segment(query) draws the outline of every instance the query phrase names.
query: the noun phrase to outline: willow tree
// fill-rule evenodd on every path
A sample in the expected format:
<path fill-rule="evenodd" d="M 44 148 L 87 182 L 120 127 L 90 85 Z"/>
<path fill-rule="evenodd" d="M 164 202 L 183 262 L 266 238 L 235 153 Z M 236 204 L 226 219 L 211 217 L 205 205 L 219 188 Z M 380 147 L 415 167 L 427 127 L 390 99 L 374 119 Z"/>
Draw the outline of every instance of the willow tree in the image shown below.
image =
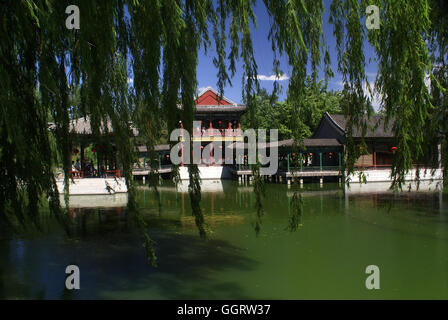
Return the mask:
<path fill-rule="evenodd" d="M 429 3 L 431 8 L 429 16 L 431 27 L 427 37 L 430 47 L 430 57 L 432 64 L 432 72 L 431 91 L 432 103 L 434 107 L 431 113 L 430 119 L 428 122 L 431 129 L 428 134 L 430 138 L 435 136 L 441 139 L 440 143 L 441 149 L 441 165 L 444 175 L 444 185 L 448 186 L 448 100 L 446 97 L 446 90 L 448 87 L 448 2 L 439 0 L 431 0 Z"/>
<path fill-rule="evenodd" d="M 258 88 L 257 69 L 251 33 L 257 23 L 253 7 L 263 4 L 250 0 L 69 0 L 8 0 L 0 3 L 0 109 L 0 219 L 14 225 L 25 225 L 25 220 L 36 220 L 40 203 L 49 200 L 51 212 L 64 219 L 60 209 L 54 172 L 60 162 L 65 172 L 66 201 L 68 197 L 72 137 L 68 127 L 73 113 L 70 96 L 79 89 L 80 105 L 75 111 L 91 119 L 93 138 L 99 141 L 107 129 L 104 124 L 110 121 L 130 195 L 129 208 L 135 208 L 131 168 L 135 158 L 130 123 L 134 124 L 146 141 L 151 161 L 155 161 L 154 145 L 160 135 L 160 119 L 164 118 L 170 131 L 182 121 L 185 129 L 191 132 L 197 83 L 196 72 L 199 50 L 212 47 L 216 53 L 213 61 L 217 70 L 217 85 L 221 93 L 234 76 L 239 62 L 242 66 L 242 97 L 248 107 L 249 118 L 253 120 L 257 106 L 255 96 Z M 393 128 L 398 145 L 393 168 L 394 184 L 401 186 L 405 175 L 415 161 L 421 159 L 429 138 L 444 135 L 443 153 L 447 154 L 445 81 L 435 81 L 447 72 L 434 76 L 431 62 L 446 67 L 446 7 L 443 1 L 431 0 L 332 0 L 330 7 L 330 21 L 333 25 L 337 46 L 338 69 L 344 80 L 343 108 L 348 120 L 346 165 L 350 172 L 360 149 L 351 137 L 355 127 L 366 133 L 366 117 L 373 111 L 363 87 L 366 81 L 364 45 L 367 41 L 374 48 L 378 65 L 378 75 L 375 84 L 388 119 L 394 119 Z M 323 70 L 326 78 L 331 77 L 330 57 L 323 35 L 323 0 L 263 0 L 270 21 L 269 39 L 274 53 L 273 68 L 278 75 L 280 57 L 285 56 L 291 68 L 287 99 L 294 115 L 307 113 L 303 102 L 305 82 L 308 76 L 318 82 L 319 70 Z M 201 194 L 197 164 L 189 166 L 191 207 L 201 236 L 207 235 L 200 204 Z M 367 6 L 373 4 L 379 8 L 380 29 L 368 30 L 365 24 Z M 66 29 L 67 5 L 76 5 L 80 11 L 80 29 Z M 296 151 L 302 146 L 305 126 L 301 119 L 293 116 L 292 125 Z M 424 79 L 429 75 L 439 95 L 432 97 Z M 51 117 L 56 128 L 50 132 L 47 125 Z M 258 181 L 255 185 L 257 194 L 263 191 Z M 146 234 L 145 243 L 149 249 L 152 242 Z M 262 215 L 262 206 L 257 203 L 258 217 Z M 293 230 L 299 219 L 291 219 Z M 130 76 L 134 79 L 132 87 L 127 81 Z M 151 253 L 150 259 L 155 264 L 155 257 Z"/>

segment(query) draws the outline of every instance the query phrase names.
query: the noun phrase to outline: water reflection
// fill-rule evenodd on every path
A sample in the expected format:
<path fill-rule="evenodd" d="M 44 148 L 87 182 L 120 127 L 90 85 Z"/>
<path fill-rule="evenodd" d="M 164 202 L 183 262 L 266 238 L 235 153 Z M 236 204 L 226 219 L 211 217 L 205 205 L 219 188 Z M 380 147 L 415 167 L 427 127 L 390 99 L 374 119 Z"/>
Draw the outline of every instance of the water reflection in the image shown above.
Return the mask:
<path fill-rule="evenodd" d="M 394 193 L 390 190 L 391 182 L 374 182 L 372 183 L 352 183 L 347 187 L 345 187 L 345 191 L 350 194 L 359 194 L 364 193 L 368 194 L 387 193 Z M 426 180 L 418 182 L 408 182 L 404 184 L 402 190 L 398 190 L 398 194 L 401 194 L 409 192 L 415 193 L 426 192 L 441 192 L 443 188 L 443 181 L 437 180 L 432 181 L 430 180 Z"/>
<path fill-rule="evenodd" d="M 365 266 L 373 263 L 379 265 L 384 275 L 381 292 L 374 293 L 377 298 L 448 298 L 448 216 L 446 195 L 432 189 L 410 192 L 392 193 L 379 184 L 365 192 L 365 188 L 345 190 L 336 184 L 318 185 L 305 185 L 300 191 L 303 198 L 303 214 L 300 228 L 295 232 L 288 232 L 287 227 L 292 208 L 291 199 L 294 191 L 285 185 L 273 184 L 266 185 L 265 213 L 260 236 L 256 238 L 253 226 L 255 219 L 255 196 L 251 187 L 228 181 L 204 183 L 201 207 L 211 230 L 210 238 L 206 241 L 200 240 L 190 209 L 187 189 L 169 184 L 159 186 L 159 197 L 147 186 L 139 186 L 137 193 L 137 201 L 155 244 L 158 265 L 155 269 L 147 263 L 135 221 L 128 216 L 125 206 L 127 199 L 107 198 L 70 198 L 71 232 L 69 236 L 51 216 L 44 219 L 45 233 L 25 235 L 19 239 L 4 235 L 0 242 L 0 298 L 53 298 L 74 299 L 81 298 L 166 299 L 263 299 L 332 298 L 372 298 L 372 294 L 363 288 Z M 81 270 L 81 291 L 64 291 L 65 268 L 69 264 L 77 264 Z M 162 212 L 158 208 L 158 198 L 162 206 Z"/>
<path fill-rule="evenodd" d="M 108 208 L 121 207 L 125 207 L 128 202 L 128 193 L 115 193 L 117 194 L 105 195 L 69 195 L 69 202 L 70 208 L 93 208 L 104 207 Z M 66 207 L 64 196 L 62 193 L 59 197 L 60 202 L 62 207 Z"/>

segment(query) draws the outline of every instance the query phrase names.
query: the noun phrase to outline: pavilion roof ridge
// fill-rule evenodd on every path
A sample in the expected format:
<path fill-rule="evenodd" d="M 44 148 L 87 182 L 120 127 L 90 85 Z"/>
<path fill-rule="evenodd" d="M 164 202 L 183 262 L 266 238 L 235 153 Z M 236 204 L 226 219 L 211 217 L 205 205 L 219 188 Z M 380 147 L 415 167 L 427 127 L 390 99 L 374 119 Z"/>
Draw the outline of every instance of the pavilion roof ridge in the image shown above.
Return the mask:
<path fill-rule="evenodd" d="M 210 91 L 214 93 L 217 96 L 223 100 L 235 106 L 239 105 L 241 105 L 231 100 L 223 95 L 221 96 L 219 92 L 217 90 L 210 86 L 208 86 L 199 93 L 196 99 L 196 100 L 198 99 L 207 92 Z"/>

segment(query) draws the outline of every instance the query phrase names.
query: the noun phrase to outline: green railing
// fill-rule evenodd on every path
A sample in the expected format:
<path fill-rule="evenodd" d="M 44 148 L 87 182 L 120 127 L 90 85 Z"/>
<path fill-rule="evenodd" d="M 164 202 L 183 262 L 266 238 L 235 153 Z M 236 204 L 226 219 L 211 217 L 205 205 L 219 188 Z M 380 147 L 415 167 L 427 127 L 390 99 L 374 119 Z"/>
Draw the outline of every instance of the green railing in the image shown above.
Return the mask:
<path fill-rule="evenodd" d="M 311 166 L 293 167 L 289 167 L 289 171 L 288 168 L 284 166 L 280 166 L 279 169 L 281 171 L 286 171 L 290 172 L 294 171 L 299 172 L 309 172 L 328 171 L 339 171 L 342 169 L 338 166 Z"/>

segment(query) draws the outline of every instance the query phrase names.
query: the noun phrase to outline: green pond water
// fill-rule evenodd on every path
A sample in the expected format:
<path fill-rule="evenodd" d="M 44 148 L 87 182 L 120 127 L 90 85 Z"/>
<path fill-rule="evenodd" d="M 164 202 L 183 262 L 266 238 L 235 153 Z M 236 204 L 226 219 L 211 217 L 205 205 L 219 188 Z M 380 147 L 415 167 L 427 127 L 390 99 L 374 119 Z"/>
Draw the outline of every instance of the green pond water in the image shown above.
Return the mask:
<path fill-rule="evenodd" d="M 94 208 L 96 199 L 82 198 L 71 211 L 73 217 L 70 235 L 51 217 L 42 217 L 42 232 L 34 232 L 18 237 L 3 232 L 0 236 L 0 299 L 231 299 L 448 299 L 448 200 L 446 194 L 436 191 L 394 194 L 389 192 L 373 191 L 365 194 L 345 193 L 337 184 L 305 185 L 303 189 L 303 214 L 300 228 L 293 233 L 286 229 L 292 209 L 291 200 L 294 191 L 283 184 L 267 184 L 261 230 L 258 237 L 254 230 L 255 216 L 255 194 L 250 186 L 244 186 L 232 181 L 214 182 L 203 192 L 201 205 L 211 231 L 207 240 L 200 239 L 190 209 L 188 193 L 177 192 L 171 184 L 160 185 L 160 209 L 154 192 L 145 186 L 138 187 L 138 201 L 156 252 L 158 267 L 148 265 L 144 248 L 135 223 L 129 220 L 124 207 Z M 80 268 L 80 290 L 65 291 L 65 267 L 72 263 Z M 365 272 L 367 265 L 377 265 L 380 270 L 380 290 L 367 290 L 365 284 L 367 276 Z"/>

